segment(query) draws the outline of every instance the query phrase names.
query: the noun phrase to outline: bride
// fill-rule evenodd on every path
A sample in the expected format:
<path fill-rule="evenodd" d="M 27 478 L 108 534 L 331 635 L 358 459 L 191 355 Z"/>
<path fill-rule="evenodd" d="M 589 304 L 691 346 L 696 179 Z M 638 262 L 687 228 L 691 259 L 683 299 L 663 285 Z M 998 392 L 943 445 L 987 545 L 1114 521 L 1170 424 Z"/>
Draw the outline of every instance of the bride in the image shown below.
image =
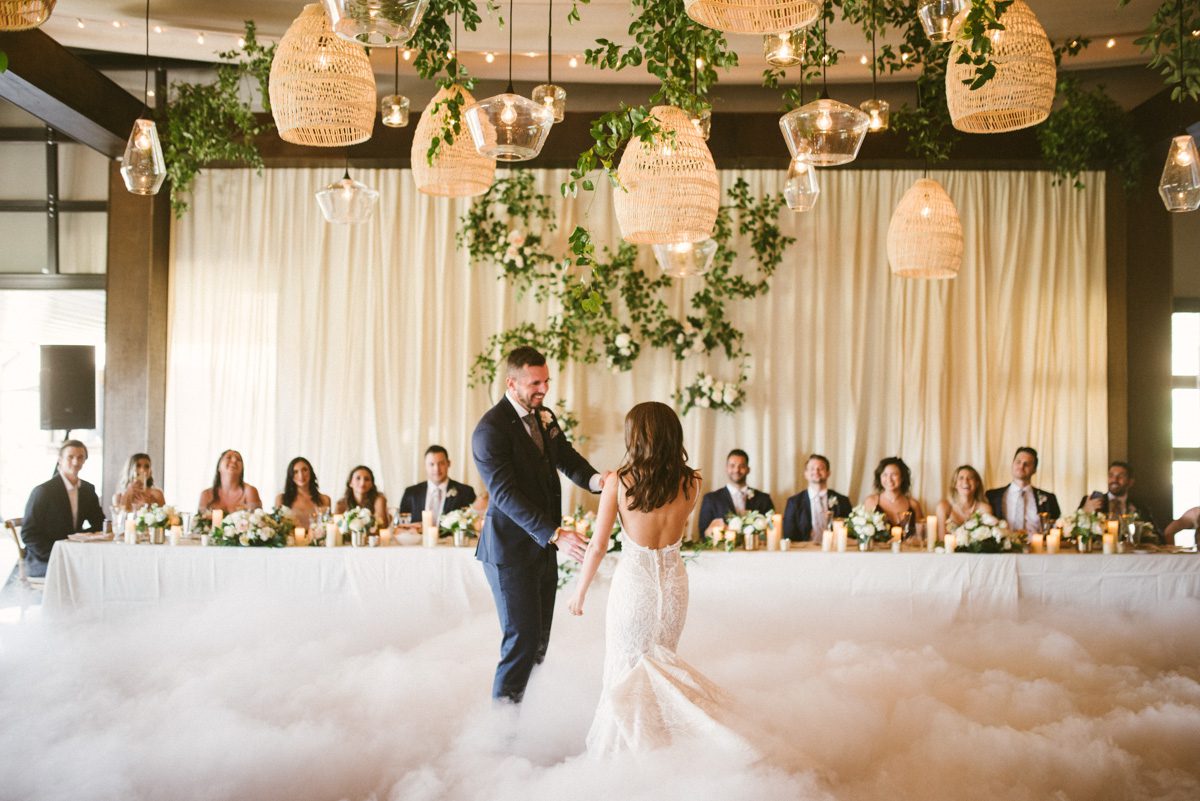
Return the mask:
<path fill-rule="evenodd" d="M 724 743 L 738 750 L 749 750 L 744 740 L 717 719 L 722 716 L 721 691 L 675 653 L 687 615 L 688 581 L 679 549 L 682 535 L 699 493 L 701 475 L 687 465 L 680 421 L 671 407 L 653 401 L 634 406 L 625 418 L 626 458 L 621 466 L 604 484 L 596 524 L 569 609 L 573 615 L 582 615 L 587 592 L 607 551 L 614 522 L 619 516 L 623 527 L 623 550 L 611 583 L 606 622 L 606 653 L 602 694 L 586 743 L 591 756 L 605 756 L 628 751 L 641 752 L 687 740 L 703 740 L 707 748 Z"/>

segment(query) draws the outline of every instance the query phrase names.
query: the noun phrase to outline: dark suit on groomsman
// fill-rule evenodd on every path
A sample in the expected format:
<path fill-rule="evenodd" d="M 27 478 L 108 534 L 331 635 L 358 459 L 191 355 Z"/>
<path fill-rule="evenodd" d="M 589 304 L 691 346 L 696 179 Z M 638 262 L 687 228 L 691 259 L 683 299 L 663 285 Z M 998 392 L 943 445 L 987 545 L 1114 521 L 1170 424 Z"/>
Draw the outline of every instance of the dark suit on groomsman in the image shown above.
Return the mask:
<path fill-rule="evenodd" d="M 787 499 L 783 522 L 783 536 L 794 541 L 813 541 L 820 542 L 820 536 L 813 537 L 813 517 L 812 494 L 808 488 Z M 832 517 L 849 517 L 852 507 L 849 498 L 832 490 L 822 490 L 825 496 L 825 509 L 822 514 L 822 530 Z M 828 508 L 831 503 L 833 508 Z"/>
<path fill-rule="evenodd" d="M 103 527 L 104 516 L 94 485 L 80 479 L 77 491 L 77 510 L 73 519 L 70 499 L 64 478 L 57 472 L 52 478 L 34 488 L 27 502 L 21 534 L 26 546 L 26 559 L 27 575 L 34 577 L 44 576 L 54 543 L 65 539 L 71 534 L 84 529 L 98 531 Z"/>
<path fill-rule="evenodd" d="M 552 412 L 542 406 L 529 413 L 507 394 L 481 418 L 471 438 L 474 460 L 491 497 L 475 555 L 483 564 L 495 599 L 503 633 L 501 656 L 494 678 L 493 698 L 521 701 L 533 667 L 543 660 L 548 645 L 557 588 L 557 547 L 552 543 L 562 519 L 560 471 L 579 487 L 598 493 L 600 475 L 567 441 Z"/>
<path fill-rule="evenodd" d="M 1146 506 L 1136 503 L 1130 498 L 1119 499 L 1109 493 L 1095 493 L 1082 498 L 1077 508 L 1082 508 L 1091 498 L 1099 496 L 1100 503 L 1098 513 L 1103 516 L 1107 517 L 1111 509 L 1115 515 L 1128 514 L 1136 515 L 1139 519 L 1154 525 L 1153 515 Z"/>
<path fill-rule="evenodd" d="M 437 516 L 462 508 L 467 507 L 474 503 L 476 496 L 471 486 L 448 478 L 442 493 L 442 501 L 438 510 L 434 510 Z M 430 482 L 426 481 L 407 487 L 404 491 L 399 509 L 400 513 L 409 513 L 413 522 L 420 522 L 429 497 Z"/>
<path fill-rule="evenodd" d="M 704 495 L 702 499 L 699 517 L 699 530 L 702 536 L 713 520 L 723 519 L 737 511 L 731 489 L 727 486 Z M 758 489 L 746 487 L 744 491 L 747 496 L 745 500 L 745 510 L 759 512 L 764 514 L 774 510 L 774 504 L 769 494 Z"/>
<path fill-rule="evenodd" d="M 1026 530 L 1031 521 L 1028 514 L 1028 510 L 1010 509 L 1008 501 L 1016 495 L 1009 490 L 1015 486 L 1011 483 L 1002 487 L 991 489 L 986 492 L 986 498 L 994 513 L 998 518 L 1008 520 L 1010 526 L 1020 526 L 1022 519 L 1025 525 L 1018 530 Z M 1037 514 L 1047 513 L 1053 523 L 1061 517 L 1060 506 L 1054 494 L 1030 485 L 1024 488 L 1032 497 Z"/>

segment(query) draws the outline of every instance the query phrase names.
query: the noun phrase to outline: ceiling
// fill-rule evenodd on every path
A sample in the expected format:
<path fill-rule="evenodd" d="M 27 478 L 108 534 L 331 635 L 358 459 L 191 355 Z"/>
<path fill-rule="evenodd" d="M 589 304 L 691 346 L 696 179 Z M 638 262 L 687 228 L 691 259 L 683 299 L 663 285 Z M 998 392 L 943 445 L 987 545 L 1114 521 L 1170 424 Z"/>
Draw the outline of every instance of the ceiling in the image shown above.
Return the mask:
<path fill-rule="evenodd" d="M 296 0 L 257 0 L 248 14 L 248 3 L 231 0 L 152 0 L 151 25 L 162 29 L 150 32 L 152 55 L 202 61 L 215 61 L 215 51 L 233 49 L 246 17 L 252 16 L 262 36 L 277 40 L 304 5 Z M 1067 66 L 1075 68 L 1115 67 L 1146 62 L 1133 41 L 1146 27 L 1160 0 L 1133 0 L 1126 8 L 1118 8 L 1117 0 L 1029 0 L 1053 41 L 1081 35 L 1092 39 L 1091 47 Z M 65 46 L 120 53 L 141 53 L 144 47 L 143 4 L 126 0 L 59 0 L 55 12 L 42 29 Z M 555 7 L 554 70 L 560 83 L 613 83 L 614 77 L 583 64 L 582 53 L 600 36 L 623 42 L 633 9 L 627 0 L 594 0 L 579 9 L 583 21 L 572 26 L 565 21 L 570 0 L 560 0 Z M 514 7 L 514 78 L 519 81 L 543 81 L 546 73 L 546 37 L 547 3 L 542 0 L 519 0 Z M 464 65 L 479 78 L 498 80 L 505 78 L 507 33 L 487 11 L 478 31 L 460 33 L 459 47 Z M 831 82 L 861 82 L 870 78 L 869 68 L 858 60 L 871 49 L 858 27 L 839 21 L 830 27 L 829 40 L 848 54 L 841 64 L 828 70 Z M 732 35 L 728 38 L 742 63 L 721 76 L 721 84 L 759 84 L 764 65 L 759 37 Z M 391 79 L 393 56 L 390 50 L 375 49 L 372 59 L 379 79 Z M 644 70 L 625 70 L 618 79 L 623 84 L 655 82 Z M 401 76 L 414 74 L 412 67 L 401 62 Z M 490 64 L 485 58 L 489 52 L 495 56 Z"/>

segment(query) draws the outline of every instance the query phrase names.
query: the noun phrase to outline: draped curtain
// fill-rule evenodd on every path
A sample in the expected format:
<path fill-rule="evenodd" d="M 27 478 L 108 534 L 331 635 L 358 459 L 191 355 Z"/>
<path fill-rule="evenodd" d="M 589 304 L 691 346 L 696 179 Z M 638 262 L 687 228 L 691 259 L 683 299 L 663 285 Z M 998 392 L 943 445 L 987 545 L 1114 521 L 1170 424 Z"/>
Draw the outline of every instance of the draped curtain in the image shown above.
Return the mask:
<path fill-rule="evenodd" d="M 1032 444 L 1043 456 L 1035 484 L 1060 494 L 1064 508 L 1103 480 L 1108 459 L 1103 175 L 1085 175 L 1086 190 L 1054 185 L 1045 172 L 935 172 L 959 208 L 967 248 L 960 276 L 945 282 L 893 278 L 886 263 L 886 230 L 892 211 L 920 172 L 822 170 L 818 207 L 803 216 L 783 210 L 782 231 L 796 237 L 765 296 L 728 305 L 729 318 L 744 331 L 753 362 L 747 403 L 736 415 L 696 409 L 683 419 L 687 446 L 710 486 L 723 485 L 725 453 L 738 446 L 751 454 L 751 485 L 772 493 L 777 509 L 802 486 L 806 455 L 821 452 L 832 461 L 831 486 L 858 500 L 871 491 L 873 468 L 882 457 L 900 454 L 913 469 L 914 494 L 929 506 L 946 495 L 951 472 L 960 463 L 975 464 L 990 487 L 1006 483 L 1014 448 Z M 337 498 L 353 465 L 368 464 L 394 504 L 405 485 L 423 480 L 422 453 L 433 442 L 449 448 L 453 476 L 480 487 L 469 449 L 476 419 L 503 393 L 502 384 L 468 389 L 467 371 L 490 335 L 522 321 L 542 322 L 557 309 L 515 293 L 492 264 L 472 264 L 454 240 L 469 201 L 429 198 L 416 191 L 409 170 L 357 171 L 355 177 L 382 192 L 373 221 L 352 227 L 324 223 L 312 192 L 339 176 L 330 170 L 207 170 L 195 184 L 191 212 L 176 224 L 172 240 L 166 454 L 160 474 L 170 499 L 189 507 L 211 480 L 219 452 L 236 447 L 266 503 L 281 490 L 287 461 L 299 453 L 313 461 L 324 491 Z M 614 373 L 601 366 L 552 365 L 551 401 L 563 400 L 581 419 L 582 451 L 600 470 L 620 462 L 624 411 L 639 400 L 664 400 L 702 369 L 732 380 L 738 369 L 720 355 L 682 362 L 647 347 L 631 372 Z M 557 191 L 566 171 L 542 170 L 534 174 L 556 213 L 558 247 L 577 223 L 587 225 L 599 243 L 619 241 L 609 188 L 564 200 Z M 724 171 L 723 188 L 744 177 L 755 194 L 782 191 L 784 171 Z M 698 279 L 689 279 L 668 293 L 673 310 L 682 313 Z M 650 248 L 638 255 L 652 269 Z"/>

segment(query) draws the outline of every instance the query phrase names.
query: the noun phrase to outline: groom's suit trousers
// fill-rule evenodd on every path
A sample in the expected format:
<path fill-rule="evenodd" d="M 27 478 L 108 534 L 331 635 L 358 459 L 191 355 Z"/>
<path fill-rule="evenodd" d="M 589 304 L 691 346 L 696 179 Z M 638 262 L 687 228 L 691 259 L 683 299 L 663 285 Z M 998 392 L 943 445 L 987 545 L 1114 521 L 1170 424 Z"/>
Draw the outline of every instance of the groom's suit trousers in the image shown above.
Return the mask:
<path fill-rule="evenodd" d="M 533 561 L 511 565 L 483 564 L 484 570 L 495 600 L 503 633 L 500 658 L 495 675 L 492 694 L 494 698 L 520 702 L 534 666 L 543 660 L 548 646 L 554 610 L 558 576 L 556 550 L 545 549 L 544 554 Z"/>

